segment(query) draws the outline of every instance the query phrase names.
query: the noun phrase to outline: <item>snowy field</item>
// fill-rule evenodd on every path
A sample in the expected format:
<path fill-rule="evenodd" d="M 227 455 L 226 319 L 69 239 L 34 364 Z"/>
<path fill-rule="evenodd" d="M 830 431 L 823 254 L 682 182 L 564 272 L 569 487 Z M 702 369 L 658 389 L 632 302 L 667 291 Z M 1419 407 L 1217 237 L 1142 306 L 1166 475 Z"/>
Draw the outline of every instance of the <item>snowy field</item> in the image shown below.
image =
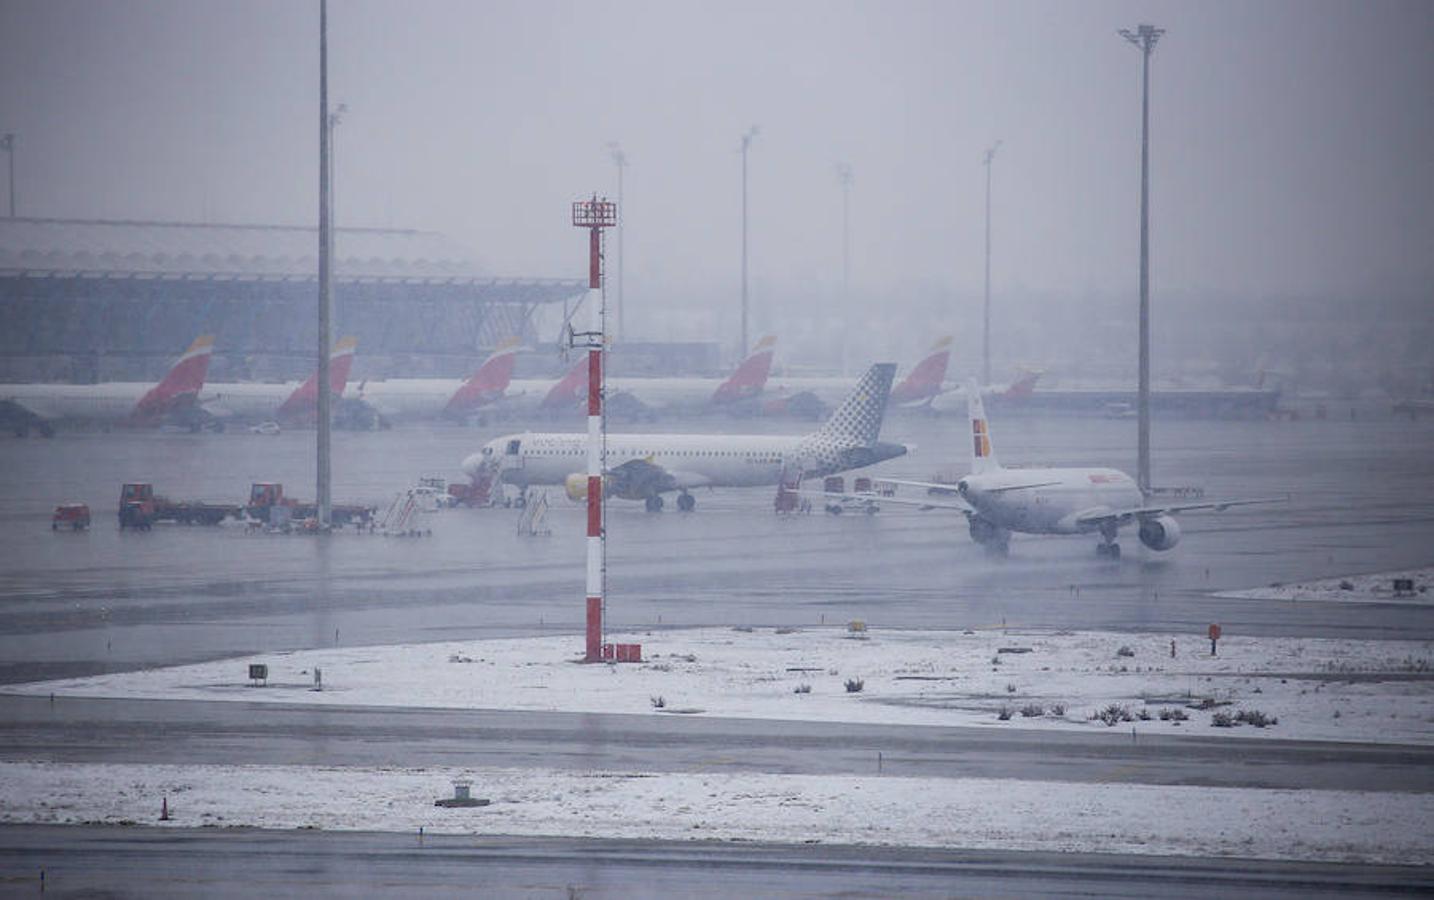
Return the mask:
<path fill-rule="evenodd" d="M 1428 835 L 1434 824 L 1434 800 L 1424 795 L 889 777 L 875 776 L 715 775 L 487 769 L 387 769 L 300 767 L 93 765 L 0 762 L 0 819 L 7 822 L 145 824 L 178 827 L 248 827 L 384 831 L 508 835 L 550 835 L 801 843 L 810 842 L 1015 850 L 1070 851 L 1427 864 L 1434 861 Z M 492 806 L 438 810 L 433 800 L 452 795 L 452 779 L 472 778 L 473 797 L 491 798 Z M 169 803 L 171 821 L 158 822 L 162 798 Z"/>
<path fill-rule="evenodd" d="M 614 641 L 642 641 L 645 663 L 612 665 L 579 665 L 579 635 L 273 653 L 202 664 L 14 686 L 10 692 L 138 699 L 222 700 L 278 703 L 711 716 L 916 725 L 978 725 L 993 728 L 1079 729 L 1134 728 L 1137 732 L 1434 744 L 1434 649 L 1430 643 L 1223 636 L 1216 658 L 1203 635 L 1004 631 L 962 632 L 868 630 L 858 634 L 836 627 L 799 630 L 698 629 L 609 636 Z M 268 664 L 268 686 L 254 687 L 246 678 L 249 663 Z M 1211 727 L 1242 714 L 1275 724 Z M 322 691 L 313 689 L 315 671 L 322 674 Z M 848 691 L 847 681 L 861 681 L 860 692 Z"/>
<path fill-rule="evenodd" d="M 580 665 L 580 635 L 274 653 L 204 664 L 14 686 L 12 692 L 98 697 L 707 716 L 1036 729 L 1134 729 L 1137 733 L 1434 743 L 1434 649 L 1427 643 L 1224 636 L 1216 658 L 1202 635 L 1169 636 L 1086 632 L 864 630 L 679 629 L 609 638 L 644 643 L 643 664 Z M 0 822 L 158 824 L 160 799 L 169 798 L 172 825 L 467 833 L 873 844 L 1434 864 L 1434 795 L 892 776 L 488 769 L 100 764 L 0 762 Z M 435 809 L 457 778 L 473 779 L 475 795 L 494 802 L 477 809 Z M 1275 724 L 1212 728 L 1217 716 L 1235 717 L 1259 712 Z M 250 662 L 268 664 L 268 685 L 255 687 L 246 679 Z"/>
<path fill-rule="evenodd" d="M 1265 600 L 1396 603 L 1424 605 L 1434 605 L 1434 566 L 1416 569 L 1332 578 L 1291 584 L 1275 584 L 1253 589 L 1221 592 L 1215 595 L 1224 598 Z M 1395 579 L 1409 579 L 1412 583 L 1413 591 L 1395 592 L 1394 585 Z"/>

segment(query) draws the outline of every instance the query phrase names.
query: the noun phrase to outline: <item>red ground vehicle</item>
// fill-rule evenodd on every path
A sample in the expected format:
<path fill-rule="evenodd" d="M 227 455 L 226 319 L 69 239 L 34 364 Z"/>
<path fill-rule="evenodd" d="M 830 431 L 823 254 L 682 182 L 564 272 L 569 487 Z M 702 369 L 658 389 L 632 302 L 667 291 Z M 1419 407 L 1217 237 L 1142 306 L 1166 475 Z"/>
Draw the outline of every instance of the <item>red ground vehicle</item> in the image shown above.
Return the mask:
<path fill-rule="evenodd" d="M 122 486 L 118 516 L 121 529 L 128 528 L 147 531 L 157 521 L 172 521 L 184 524 L 199 524 L 216 525 L 225 518 L 240 516 L 240 507 L 229 504 L 212 504 L 199 501 L 174 501 L 155 493 L 151 483 L 126 483 Z"/>
<path fill-rule="evenodd" d="M 272 527 L 283 527 L 292 523 L 296 526 L 303 522 L 317 517 L 317 507 L 315 503 L 297 500 L 285 496 L 282 483 L 257 482 L 252 484 L 249 502 L 242 511 L 250 517 Z M 330 508 L 330 521 L 334 526 L 370 524 L 375 508 L 354 504 L 334 504 Z"/>
<path fill-rule="evenodd" d="M 52 519 L 52 530 L 58 530 L 63 527 L 76 531 L 87 529 L 91 523 L 91 515 L 89 507 L 85 504 L 70 503 L 72 504 L 62 504 L 56 507 Z"/>

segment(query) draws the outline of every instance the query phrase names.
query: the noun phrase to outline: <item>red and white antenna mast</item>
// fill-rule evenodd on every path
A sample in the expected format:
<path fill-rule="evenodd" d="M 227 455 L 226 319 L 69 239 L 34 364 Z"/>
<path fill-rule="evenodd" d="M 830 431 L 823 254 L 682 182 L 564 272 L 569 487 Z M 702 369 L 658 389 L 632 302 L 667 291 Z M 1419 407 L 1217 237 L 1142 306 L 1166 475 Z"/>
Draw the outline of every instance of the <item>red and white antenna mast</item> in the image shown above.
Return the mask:
<path fill-rule="evenodd" d="M 603 510 L 605 451 L 605 425 L 603 413 L 605 332 L 605 295 L 603 290 L 602 229 L 617 225 L 618 205 L 594 195 L 591 200 L 573 202 L 572 207 L 573 226 L 589 229 L 589 282 L 587 298 L 590 318 L 589 331 L 583 332 L 569 331 L 570 347 L 586 347 L 588 351 L 587 534 L 586 599 L 586 642 L 585 661 L 596 662 L 602 660 L 605 593 L 605 524 Z"/>

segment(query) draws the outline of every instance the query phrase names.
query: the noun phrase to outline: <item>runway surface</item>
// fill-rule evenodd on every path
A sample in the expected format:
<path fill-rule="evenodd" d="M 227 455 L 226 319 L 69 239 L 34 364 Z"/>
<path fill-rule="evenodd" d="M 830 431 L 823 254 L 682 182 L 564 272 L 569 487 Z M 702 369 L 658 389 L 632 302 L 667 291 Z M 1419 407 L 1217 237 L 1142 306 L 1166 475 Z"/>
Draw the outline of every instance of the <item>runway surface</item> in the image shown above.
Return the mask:
<path fill-rule="evenodd" d="M 396 896 L 470 895 L 580 898 L 756 897 L 790 898 L 820 896 L 851 898 L 990 896 L 1208 897 L 1212 895 L 1281 897 L 1422 895 L 1434 888 L 1432 874 L 1419 868 L 1103 855 L 682 842 L 546 839 L 207 829 L 191 830 L 85 826 L 65 828 L 0 826 L 0 893 L 34 895 L 44 869 L 47 896 L 185 897 Z"/>

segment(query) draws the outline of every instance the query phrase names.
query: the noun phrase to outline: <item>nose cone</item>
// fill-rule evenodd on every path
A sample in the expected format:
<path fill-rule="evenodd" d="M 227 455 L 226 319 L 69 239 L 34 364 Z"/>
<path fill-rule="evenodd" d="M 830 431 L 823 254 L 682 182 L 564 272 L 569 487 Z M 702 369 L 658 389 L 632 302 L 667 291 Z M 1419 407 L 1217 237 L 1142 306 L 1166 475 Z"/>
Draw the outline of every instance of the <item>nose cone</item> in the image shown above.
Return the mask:
<path fill-rule="evenodd" d="M 475 478 L 482 474 L 484 470 L 487 458 L 480 452 L 469 455 L 463 460 L 461 464 L 462 471 L 471 478 Z"/>

